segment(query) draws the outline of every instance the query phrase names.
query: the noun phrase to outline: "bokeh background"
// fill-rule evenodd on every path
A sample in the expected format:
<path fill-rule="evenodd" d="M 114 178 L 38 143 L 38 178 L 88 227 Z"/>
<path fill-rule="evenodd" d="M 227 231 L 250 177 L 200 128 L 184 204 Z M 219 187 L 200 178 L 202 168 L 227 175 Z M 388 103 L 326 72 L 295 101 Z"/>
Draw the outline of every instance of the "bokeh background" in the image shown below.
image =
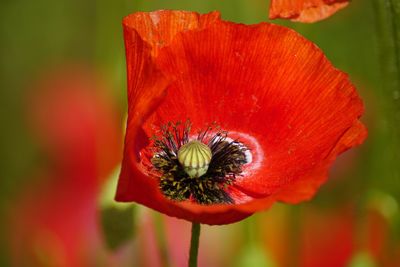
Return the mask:
<path fill-rule="evenodd" d="M 186 266 L 190 234 L 190 223 L 165 216 L 134 204 L 117 204 L 112 201 L 119 169 L 126 107 L 126 76 L 121 20 L 131 12 L 161 9 L 180 9 L 204 12 L 220 10 L 224 19 L 244 23 L 257 23 L 268 20 L 268 0 L 82 0 L 2 0 L 0 11 L 0 97 L 1 111 L 0 144 L 1 149 L 0 172 L 0 266 L 32 267 L 151 266 Z M 294 206 L 278 204 L 237 224 L 202 228 L 199 266 L 322 267 L 341 267 L 400 266 L 400 215 L 399 210 L 400 182 L 400 3 L 396 0 L 354 0 L 348 7 L 327 20 L 313 24 L 302 24 L 279 20 L 273 22 L 296 30 L 317 44 L 335 65 L 349 74 L 365 102 L 366 110 L 363 120 L 369 130 L 368 140 L 361 146 L 340 156 L 331 171 L 329 182 L 324 185 L 312 201 Z"/>

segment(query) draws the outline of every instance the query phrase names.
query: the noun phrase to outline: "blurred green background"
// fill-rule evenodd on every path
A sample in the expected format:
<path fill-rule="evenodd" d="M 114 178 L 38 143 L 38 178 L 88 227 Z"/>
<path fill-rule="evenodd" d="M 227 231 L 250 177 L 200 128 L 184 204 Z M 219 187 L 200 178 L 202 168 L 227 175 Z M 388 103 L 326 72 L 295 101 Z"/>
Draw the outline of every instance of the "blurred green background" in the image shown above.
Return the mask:
<path fill-rule="evenodd" d="M 319 46 L 336 67 L 348 73 L 365 102 L 366 112 L 363 119 L 369 130 L 368 140 L 360 147 L 340 156 L 331 172 L 330 179 L 311 202 L 295 206 L 276 205 L 270 210 L 256 215 L 238 224 L 219 227 L 205 227 L 200 246 L 200 266 L 337 266 L 400 266 L 400 214 L 398 208 L 400 193 L 400 125 L 400 10 L 400 1 L 384 0 L 365 1 L 355 0 L 346 8 L 325 21 L 312 24 L 302 24 L 279 20 L 273 22 L 296 30 Z M 69 66 L 82 66 L 102 83 L 108 99 L 117 114 L 118 130 L 122 138 L 123 119 L 126 108 L 126 91 L 125 62 L 121 21 L 124 16 L 136 11 L 148 11 L 160 9 L 180 9 L 201 12 L 219 10 L 225 20 L 250 24 L 268 21 L 268 0 L 151 0 L 118 0 L 114 1 L 98 0 L 64 0 L 50 1 L 3 0 L 0 5 L 0 49 L 1 115 L 0 146 L 2 150 L 0 196 L 1 228 L 1 244 L 0 266 L 69 266 L 64 262 L 40 260 L 33 263 L 15 263 L 14 257 L 38 257 L 36 253 L 29 255 L 11 241 L 19 232 L 11 228 L 9 218 L 19 211 L 16 204 L 33 185 L 47 183 L 34 178 L 39 166 L 42 170 L 53 164 L 36 135 L 32 134 L 29 115 L 30 97 L 36 94 L 38 80 L 45 80 L 49 72 Z M 99 230 L 96 249 L 86 253 L 82 262 L 78 256 L 74 266 L 118 266 L 185 266 L 188 244 L 170 234 L 181 228 L 189 234 L 189 223 L 164 217 L 141 207 L 114 207 L 112 203 L 113 183 L 119 170 L 116 163 L 104 176 L 101 184 L 107 192 L 95 210 L 96 226 Z M 101 232 L 104 227 L 108 230 L 108 237 Z M 54 207 L 51 212 L 64 212 Z M 32 226 L 26 220 L 26 229 Z M 40 105 L 48 105 L 44 100 Z M 34 196 L 31 205 L 35 206 Z M 98 153 L 107 153 L 100 149 Z"/>

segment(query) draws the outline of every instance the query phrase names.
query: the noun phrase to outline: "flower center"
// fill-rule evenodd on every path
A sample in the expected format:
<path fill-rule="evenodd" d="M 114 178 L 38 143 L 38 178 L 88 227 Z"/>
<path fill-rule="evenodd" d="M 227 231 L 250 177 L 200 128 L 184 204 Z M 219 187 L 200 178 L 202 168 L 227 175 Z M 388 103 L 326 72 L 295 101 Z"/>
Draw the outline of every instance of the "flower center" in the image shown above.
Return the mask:
<path fill-rule="evenodd" d="M 188 177 L 194 178 L 199 177 L 203 175 L 207 172 L 212 156 L 212 151 L 208 146 L 197 140 L 192 140 L 179 148 L 178 153 L 178 159 L 179 163 L 183 166 L 184 171 L 190 176 Z"/>
<path fill-rule="evenodd" d="M 152 138 L 153 144 L 151 163 L 158 179 L 161 192 L 167 197 L 173 200 L 178 201 L 190 200 L 201 204 L 234 203 L 234 201 L 230 195 L 230 187 L 234 184 L 236 177 L 242 173 L 242 167 L 247 161 L 245 153 L 248 149 L 241 143 L 237 140 L 231 140 L 228 136 L 228 132 L 222 130 L 214 124 L 199 132 L 197 137 L 190 138 L 191 124 L 189 120 L 183 124 L 179 122 L 175 124 L 170 123 L 162 127 L 159 135 Z"/>

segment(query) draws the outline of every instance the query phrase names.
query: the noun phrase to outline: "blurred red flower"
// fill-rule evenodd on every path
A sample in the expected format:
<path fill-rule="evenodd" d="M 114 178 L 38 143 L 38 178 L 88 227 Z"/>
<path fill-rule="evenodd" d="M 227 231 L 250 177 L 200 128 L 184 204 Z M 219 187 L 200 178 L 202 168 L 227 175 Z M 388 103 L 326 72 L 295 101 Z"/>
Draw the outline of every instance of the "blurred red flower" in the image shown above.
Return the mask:
<path fill-rule="evenodd" d="M 349 0 L 271 0 L 269 14 L 269 18 L 272 19 L 280 18 L 285 19 L 289 19 L 295 21 L 310 23 L 318 21 L 326 18 L 348 5 Z"/>
<path fill-rule="evenodd" d="M 101 183 L 120 159 L 120 130 L 118 114 L 106 94 L 104 86 L 100 84 L 100 79 L 84 68 L 73 67 L 46 74 L 41 82 L 32 90 L 33 94 L 28 99 L 28 118 L 33 130 L 34 135 L 48 160 L 39 170 L 41 179 L 24 190 L 11 212 L 11 236 L 13 261 L 15 266 L 35 266 L 80 267 L 93 266 L 96 259 L 92 257 L 102 249 L 97 220 L 97 198 Z"/>
<path fill-rule="evenodd" d="M 158 11 L 150 13 L 134 13 L 123 20 L 128 72 L 128 119 L 123 162 L 116 197 L 117 201 L 135 201 L 166 214 L 191 221 L 212 224 L 226 224 L 240 220 L 279 201 L 295 203 L 311 198 L 326 179 L 329 167 L 338 155 L 348 149 L 363 142 L 366 136 L 366 128 L 357 120 L 363 112 L 363 104 L 346 74 L 334 68 L 319 49 L 312 43 L 293 31 L 284 27 L 265 23 L 249 26 L 222 21 L 218 12 L 201 15 L 192 12 L 176 11 Z M 168 160 L 177 162 L 176 154 L 181 145 L 204 127 L 216 121 L 239 148 L 245 147 L 245 163 L 237 167 L 239 172 L 230 176 L 229 184 L 219 177 L 223 187 L 211 179 L 209 172 L 203 177 L 190 179 L 188 188 L 184 187 L 185 194 L 175 194 L 175 190 L 182 190 L 181 186 L 186 177 L 178 179 L 169 173 L 161 173 L 160 168 L 151 169 L 152 159 L 164 159 L 168 153 Z M 174 123 L 188 119 L 192 122 L 192 131 L 179 129 L 174 133 Z M 203 191 L 206 199 L 213 197 L 218 200 L 204 205 L 198 193 Z M 158 140 L 149 140 L 161 127 L 162 133 Z M 161 144 L 165 146 L 164 152 L 155 152 L 154 147 Z M 209 180 L 213 187 L 204 189 L 203 180 Z M 212 135 L 218 140 L 218 131 L 210 129 Z M 176 163 L 175 170 L 183 167 Z M 243 152 L 235 150 L 239 156 Z"/>
<path fill-rule="evenodd" d="M 271 253 L 278 266 L 289 266 L 296 265 L 300 267 L 317 267 L 321 266 L 332 267 L 352 266 L 351 264 L 361 253 L 366 255 L 378 266 L 384 266 L 393 267 L 398 265 L 392 263 L 395 259 L 394 255 L 388 254 L 394 250 L 388 246 L 389 234 L 388 220 L 378 211 L 374 209 L 369 209 L 363 214 L 356 210 L 354 205 L 348 204 L 333 208 L 324 208 L 312 206 L 303 207 L 296 221 L 286 212 L 268 214 L 260 223 L 260 232 L 264 232 L 264 240 L 267 251 Z M 293 223 L 298 225 L 293 233 Z"/>
<path fill-rule="evenodd" d="M 353 235 L 355 227 L 355 223 L 353 219 L 351 210 L 347 209 L 344 209 L 329 213 L 328 212 L 312 210 L 305 213 L 303 224 L 301 231 L 301 237 L 299 249 L 300 251 L 300 266 L 309 267 L 316 267 L 320 266 L 333 267 L 346 266 L 355 251 L 354 246 Z"/>

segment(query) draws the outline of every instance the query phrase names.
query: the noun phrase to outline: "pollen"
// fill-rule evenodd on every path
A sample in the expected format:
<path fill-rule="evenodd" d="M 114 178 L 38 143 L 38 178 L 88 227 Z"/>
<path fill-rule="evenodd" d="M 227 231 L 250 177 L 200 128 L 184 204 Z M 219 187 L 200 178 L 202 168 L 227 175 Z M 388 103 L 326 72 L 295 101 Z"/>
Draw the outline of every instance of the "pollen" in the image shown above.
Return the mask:
<path fill-rule="evenodd" d="M 192 140 L 186 144 L 181 147 L 178 151 L 178 162 L 182 165 L 184 170 L 191 178 L 200 177 L 206 173 L 208 169 L 212 156 L 212 151 L 208 146 L 201 142 L 197 140 Z"/>

